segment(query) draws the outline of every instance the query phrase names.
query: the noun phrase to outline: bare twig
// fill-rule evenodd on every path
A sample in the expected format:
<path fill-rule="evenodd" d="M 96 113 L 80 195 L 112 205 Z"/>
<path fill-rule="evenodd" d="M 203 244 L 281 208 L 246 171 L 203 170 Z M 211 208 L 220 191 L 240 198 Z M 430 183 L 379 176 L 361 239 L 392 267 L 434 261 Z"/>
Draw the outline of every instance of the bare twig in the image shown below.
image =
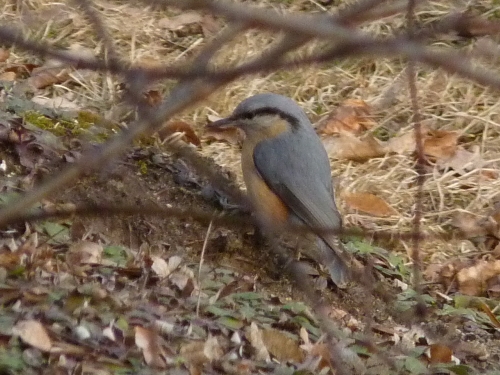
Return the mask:
<path fill-rule="evenodd" d="M 197 284 L 198 282 L 198 295 L 196 309 L 196 316 L 199 316 L 199 312 L 201 297 L 201 273 L 204 260 L 205 251 L 207 246 L 209 237 L 211 232 L 213 221 L 210 221 L 203 244 L 202 249 L 200 256 L 198 271 Z"/>

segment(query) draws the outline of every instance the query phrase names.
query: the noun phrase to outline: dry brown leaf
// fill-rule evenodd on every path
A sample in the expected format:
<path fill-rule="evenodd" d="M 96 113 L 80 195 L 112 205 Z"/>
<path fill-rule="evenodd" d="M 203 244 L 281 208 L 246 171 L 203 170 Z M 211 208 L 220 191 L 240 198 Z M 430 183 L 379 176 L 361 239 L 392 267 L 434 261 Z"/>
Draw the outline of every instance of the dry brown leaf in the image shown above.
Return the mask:
<path fill-rule="evenodd" d="M 382 217 L 387 217 L 395 215 L 398 215 L 397 211 L 381 198 L 369 193 L 348 193 L 346 192 L 342 194 L 342 198 L 345 202 L 348 207 L 352 210 L 358 210 L 373 216 Z"/>
<path fill-rule="evenodd" d="M 487 288 L 487 284 L 488 280 L 499 275 L 500 275 L 500 260 L 492 261 L 485 261 L 481 260 L 471 267 L 464 268 L 459 271 L 458 272 L 456 277 L 460 293 L 467 295 L 476 296 L 483 295 Z"/>
<path fill-rule="evenodd" d="M 351 134 L 347 133 L 343 133 L 336 136 L 323 139 L 323 142 L 328 154 L 331 158 L 352 160 L 354 161 L 363 162 L 372 158 L 384 156 L 386 152 L 385 147 L 382 143 L 370 134 L 365 135 L 361 138 L 358 138 Z"/>
<path fill-rule="evenodd" d="M 204 343 L 199 341 L 193 341 L 181 346 L 180 351 L 180 355 L 191 365 L 196 366 L 200 366 L 208 362 L 208 358 L 206 356 L 204 352 Z"/>
<path fill-rule="evenodd" d="M 150 90 L 143 94 L 147 104 L 152 107 L 156 107 L 160 104 L 162 100 L 162 96 L 159 90 Z"/>
<path fill-rule="evenodd" d="M 4 72 L 0 74 L 0 81 L 4 81 L 11 82 L 16 80 L 16 76 L 17 77 L 15 72 Z"/>
<path fill-rule="evenodd" d="M 23 320 L 25 321 L 20 321 L 12 328 L 12 332 L 14 335 L 19 336 L 21 340 L 27 344 L 36 348 L 42 351 L 49 352 L 52 347 L 52 342 L 44 326 L 39 322 L 35 320 Z"/>
<path fill-rule="evenodd" d="M 479 147 L 474 147 L 472 152 L 466 150 L 462 147 L 458 147 L 453 155 L 448 158 L 439 160 L 437 161 L 438 165 L 444 168 L 451 168 L 458 173 L 462 175 L 472 170 L 481 168 L 484 164 L 480 154 Z"/>
<path fill-rule="evenodd" d="M 0 62 L 4 62 L 9 58 L 10 54 L 10 50 L 4 49 L 5 48 L 0 48 Z"/>
<path fill-rule="evenodd" d="M 447 346 L 443 344 L 436 343 L 430 345 L 428 355 L 429 362 L 433 364 L 442 363 L 450 363 L 452 360 L 453 353 L 452 349 Z"/>
<path fill-rule="evenodd" d="M 488 169 L 484 169 L 479 172 L 479 181 L 484 182 L 484 181 L 488 181 L 497 180 L 500 176 L 500 175 L 499 171 L 495 170 Z"/>
<path fill-rule="evenodd" d="M 21 263 L 21 256 L 23 255 L 17 252 L 1 252 L 0 255 L 0 267 L 2 267 L 8 270 L 12 269 L 19 266 Z"/>
<path fill-rule="evenodd" d="M 177 271 L 171 273 L 169 277 L 170 282 L 178 288 L 181 292 L 181 296 L 188 298 L 198 287 L 192 270 L 185 266 L 181 266 Z"/>
<path fill-rule="evenodd" d="M 217 338 L 213 336 L 209 336 L 207 341 L 203 342 L 199 341 L 195 341 L 188 343 L 180 348 L 180 353 L 183 358 L 191 365 L 196 366 L 200 366 L 206 363 L 208 363 L 221 358 L 223 354 L 222 348 L 218 342 Z"/>
<path fill-rule="evenodd" d="M 263 338 L 263 334 L 261 330 L 260 330 L 255 322 L 252 322 L 250 326 L 246 330 L 246 337 L 255 351 L 255 361 L 261 361 L 270 362 L 270 356 L 269 352 L 264 343 Z"/>
<path fill-rule="evenodd" d="M 483 224 L 485 217 L 481 215 L 474 214 L 466 211 L 457 211 L 453 216 L 451 224 L 459 229 L 464 234 L 466 238 L 472 238 L 477 237 L 484 236 L 488 234 L 488 230 Z"/>
<path fill-rule="evenodd" d="M 496 276 L 488 280 L 487 287 L 487 294 L 489 298 L 495 299 L 499 299 L 500 297 L 500 276 Z M 496 247 L 500 247 L 500 243 L 499 245 Z"/>
<path fill-rule="evenodd" d="M 415 133 L 413 130 L 403 134 L 389 139 L 386 143 L 385 148 L 387 152 L 393 152 L 398 154 L 402 154 L 413 153 L 416 148 Z"/>
<path fill-rule="evenodd" d="M 153 367 L 160 368 L 166 368 L 166 363 L 163 357 L 163 351 L 159 343 L 159 336 L 155 331 L 138 326 L 134 327 L 135 335 L 135 343 L 138 348 L 142 350 L 143 354 L 146 364 Z"/>
<path fill-rule="evenodd" d="M 169 276 L 174 270 L 178 268 L 182 260 L 182 258 L 178 256 L 173 256 L 169 259 L 168 263 L 160 257 L 156 256 L 151 256 L 153 262 L 151 268 L 160 278 L 164 278 Z"/>
<path fill-rule="evenodd" d="M 204 347 L 203 351 L 209 362 L 216 361 L 220 360 L 224 354 L 221 346 L 218 341 L 217 337 L 209 335 L 204 345 Z"/>
<path fill-rule="evenodd" d="M 266 329 L 262 331 L 262 339 L 265 346 L 271 355 L 273 355 L 279 362 L 290 361 L 297 363 L 301 363 L 304 359 L 304 353 L 300 348 L 298 342 L 281 331 L 274 329 Z"/>
<path fill-rule="evenodd" d="M 43 67 L 34 69 L 31 76 L 27 80 L 28 84 L 36 89 L 41 89 L 50 86 L 54 84 L 62 83 L 70 79 L 69 70 L 70 69 L 59 66 L 50 68 Z"/>
<path fill-rule="evenodd" d="M 199 138 L 194 130 L 191 125 L 183 121 L 171 121 L 166 124 L 158 131 L 158 135 L 161 141 L 165 141 L 176 133 L 182 133 L 185 135 L 181 138 L 187 143 L 192 144 L 196 146 L 200 146 L 201 142 Z"/>
<path fill-rule="evenodd" d="M 201 14 L 194 12 L 184 12 L 179 15 L 170 18 L 166 17 L 158 21 L 157 26 L 169 30 L 178 30 L 187 25 L 195 23 L 200 23 L 203 18 Z"/>
<path fill-rule="evenodd" d="M 17 64 L 9 65 L 8 67 L 4 68 L 4 72 L 13 72 L 15 73 L 17 77 L 25 77 L 29 75 L 33 72 L 33 70 L 39 67 L 40 67 L 40 65 L 27 63 L 28 64 Z"/>
<path fill-rule="evenodd" d="M 421 132 L 423 144 L 423 152 L 430 160 L 440 162 L 448 161 L 452 162 L 459 149 L 458 146 L 459 133 L 450 131 L 433 130 L 429 130 L 427 126 L 422 126 Z M 401 154 L 413 153 L 416 149 L 416 143 L 415 132 L 412 130 L 400 135 L 392 138 L 388 140 L 385 146 L 386 151 Z M 463 157 L 463 155 L 459 155 L 458 157 Z"/>
<path fill-rule="evenodd" d="M 443 265 L 439 271 L 439 282 L 442 283 L 446 290 L 450 289 L 452 285 L 456 282 L 456 276 L 457 272 L 466 267 L 468 267 L 473 263 L 457 259 L 448 262 Z"/>
<path fill-rule="evenodd" d="M 474 214 L 464 211 L 457 211 L 454 216 L 451 224 L 461 230 L 464 235 L 468 238 L 491 236 L 497 239 L 500 239 L 500 214 L 495 210 L 491 215 L 487 216 Z"/>
<path fill-rule="evenodd" d="M 320 357 L 319 367 L 322 371 L 325 367 L 333 368 L 330 357 L 330 351 L 327 345 L 323 343 L 316 343 L 314 344 L 310 342 L 309 337 L 307 330 L 303 327 L 301 327 L 299 335 L 304 342 L 300 347 L 307 354 L 313 357 Z"/>
<path fill-rule="evenodd" d="M 423 149 L 424 154 L 432 160 L 437 161 L 450 158 L 456 153 L 458 146 L 458 140 L 460 136 L 458 132 L 444 131 L 437 130 L 435 131 L 430 131 L 428 134 L 424 136 Z"/>
<path fill-rule="evenodd" d="M 422 273 L 425 280 L 431 282 L 437 282 L 439 279 L 441 270 L 442 270 L 443 265 L 439 263 L 430 263 L 426 268 L 423 273 Z"/>
<path fill-rule="evenodd" d="M 100 264 L 102 260 L 103 247 L 99 244 L 93 242 L 87 241 L 82 241 L 71 245 L 66 255 L 66 259 L 69 265 L 72 266 L 83 264 Z"/>
<path fill-rule="evenodd" d="M 318 124 L 317 129 L 318 133 L 324 135 L 331 135 L 345 132 L 358 135 L 373 127 L 376 123 L 369 118 L 371 108 L 365 101 L 357 99 L 348 99 L 335 109 L 322 121 Z"/>

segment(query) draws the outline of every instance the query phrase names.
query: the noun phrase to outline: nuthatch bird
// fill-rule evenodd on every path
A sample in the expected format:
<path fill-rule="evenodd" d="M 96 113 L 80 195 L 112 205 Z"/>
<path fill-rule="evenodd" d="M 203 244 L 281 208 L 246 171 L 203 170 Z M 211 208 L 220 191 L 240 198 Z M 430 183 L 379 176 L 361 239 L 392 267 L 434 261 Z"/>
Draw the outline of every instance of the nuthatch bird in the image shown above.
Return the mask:
<path fill-rule="evenodd" d="M 242 150 L 242 171 L 249 199 L 258 224 L 265 233 L 280 233 L 291 225 L 304 224 L 316 232 L 319 239 L 318 251 L 316 260 L 327 268 L 334 283 L 341 288 L 349 279 L 349 272 L 340 241 L 334 233 L 318 230 L 328 228 L 338 231 L 342 228 L 342 220 L 334 200 L 330 166 L 328 156 L 322 143 L 305 113 L 293 100 L 277 94 L 263 93 L 248 98 L 240 103 L 229 117 L 212 123 L 208 126 L 212 128 L 240 127 L 246 135 Z"/>

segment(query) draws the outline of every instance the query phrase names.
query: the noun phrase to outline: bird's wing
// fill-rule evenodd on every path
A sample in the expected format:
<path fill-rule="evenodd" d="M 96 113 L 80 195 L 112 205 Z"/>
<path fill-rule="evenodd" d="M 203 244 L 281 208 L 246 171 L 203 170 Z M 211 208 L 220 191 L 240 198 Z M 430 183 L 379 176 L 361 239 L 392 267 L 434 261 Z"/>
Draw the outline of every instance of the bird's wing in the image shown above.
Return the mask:
<path fill-rule="evenodd" d="M 299 218 L 307 225 L 313 228 L 327 228 L 340 229 L 342 224 L 340 215 L 336 208 L 332 192 L 330 169 L 328 158 L 319 138 L 315 135 L 295 136 L 291 132 L 278 137 L 260 142 L 254 149 L 254 162 L 257 170 L 268 185 L 283 201 L 292 211 Z M 338 245 L 338 240 L 335 235 L 324 233 L 317 234 L 328 246 L 332 251 L 323 251 L 322 257 L 330 271 L 333 281 L 338 285 L 342 284 L 348 278 L 346 265 Z"/>
<path fill-rule="evenodd" d="M 328 158 L 319 138 L 313 133 L 314 137 L 308 134 L 298 136 L 292 133 L 288 133 L 261 142 L 255 147 L 253 155 L 255 167 L 269 187 L 275 192 L 294 213 L 308 225 L 314 227 L 332 227 L 338 230 L 341 226 L 341 220 L 335 205 L 332 194 L 332 185 Z"/>

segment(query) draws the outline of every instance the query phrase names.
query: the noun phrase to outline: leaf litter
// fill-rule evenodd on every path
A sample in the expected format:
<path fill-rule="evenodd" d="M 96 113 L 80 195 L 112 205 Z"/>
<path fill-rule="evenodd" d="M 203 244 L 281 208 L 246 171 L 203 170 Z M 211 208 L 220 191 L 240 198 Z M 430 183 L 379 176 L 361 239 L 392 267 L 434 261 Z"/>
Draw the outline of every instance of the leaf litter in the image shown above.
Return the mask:
<path fill-rule="evenodd" d="M 81 261 L 79 274 L 75 276 L 67 263 L 71 258 L 67 261 L 63 255 L 70 245 L 64 245 L 68 240 L 67 233 L 64 229 L 68 223 L 48 223 L 40 233 L 43 245 L 30 234 L 21 241 L 11 238 L 2 249 L 2 256 L 5 256 L 5 267 L 9 280 L 22 281 L 23 276 L 33 277 L 36 272 L 38 277 L 37 282 L 46 289 L 33 289 L 28 293 L 21 294 L 19 290 L 10 291 L 2 294 L 2 304 L 11 307 L 13 312 L 19 312 L 23 305 L 15 301 L 22 301 L 28 306 L 35 307 L 39 304 L 41 311 L 46 311 L 47 306 L 52 306 L 52 310 L 47 315 L 48 322 L 57 321 L 62 321 L 69 332 L 74 325 L 73 314 L 87 322 L 94 321 L 94 329 L 81 329 L 81 334 L 75 336 L 81 340 L 87 340 L 88 334 L 83 332 L 90 332 L 94 347 L 85 349 L 85 345 L 81 345 L 78 351 L 68 343 L 62 346 L 69 356 L 58 358 L 61 367 L 71 371 L 77 360 L 70 355 L 84 356 L 92 351 L 103 353 L 103 361 L 92 365 L 88 361 L 82 360 L 83 369 L 93 369 L 93 371 L 110 371 L 108 365 L 124 364 L 115 358 L 123 358 L 124 353 L 143 354 L 134 358 L 145 358 L 144 354 L 139 351 L 135 352 L 130 344 L 133 340 L 133 327 L 146 327 L 151 333 L 157 331 L 149 326 L 158 315 L 166 314 L 165 306 L 175 312 L 190 304 L 184 300 L 197 299 L 197 294 L 209 290 L 206 311 L 210 311 L 206 316 L 202 315 L 203 324 L 197 324 L 199 317 L 180 318 L 174 322 L 165 322 L 164 327 L 169 327 L 169 334 L 175 332 L 174 337 L 178 339 L 188 337 L 186 345 L 190 344 L 191 334 L 202 340 L 191 348 L 196 358 L 202 349 L 201 361 L 194 361 L 189 368 L 194 372 L 201 371 L 200 363 L 208 363 L 213 366 L 206 358 L 218 358 L 216 348 L 221 346 L 224 350 L 228 349 L 227 343 L 224 339 L 236 336 L 240 328 L 247 327 L 251 319 L 257 319 L 261 330 L 267 329 L 265 325 L 273 324 L 275 316 L 270 310 L 256 308 L 261 304 L 273 305 L 277 302 L 272 298 L 258 298 L 249 294 L 235 295 L 234 289 L 241 285 L 241 277 L 230 277 L 234 280 L 224 282 L 211 289 L 201 286 L 199 291 L 195 288 L 196 284 L 191 272 L 185 272 L 180 276 L 169 280 L 168 270 L 162 278 L 154 269 L 145 280 L 141 279 L 145 265 L 154 263 L 156 259 L 161 259 L 168 265 L 171 259 L 163 254 L 158 254 L 151 258 L 146 257 L 142 258 L 128 247 L 121 245 L 127 241 L 114 242 L 109 240 L 108 236 L 95 229 L 90 231 L 91 243 L 104 247 L 101 260 L 96 253 L 91 250 L 89 257 L 92 262 Z M 376 170 L 373 163 L 382 160 L 380 170 L 391 167 L 391 162 L 399 162 L 395 154 L 406 158 L 411 161 L 411 156 L 414 152 L 414 141 L 412 131 L 390 136 L 380 135 L 381 126 L 372 122 L 379 117 L 371 115 L 372 108 L 366 104 L 368 101 L 359 100 L 358 102 L 346 102 L 340 104 L 341 111 L 336 115 L 341 121 L 333 122 L 331 133 L 332 144 L 329 149 L 332 157 L 366 164 L 368 170 Z M 461 145 L 455 131 L 432 130 L 424 134 L 424 149 L 428 158 L 428 171 L 435 166 L 438 170 L 437 176 L 449 176 L 447 171 L 464 176 L 483 167 L 484 162 L 478 150 L 468 145 Z M 99 341 L 103 338 L 98 336 L 96 328 L 111 330 L 111 320 L 108 307 L 114 308 L 118 306 L 123 309 L 123 300 L 129 301 L 131 297 L 141 298 L 132 291 L 126 290 L 125 285 L 136 288 L 141 281 L 148 287 L 153 287 L 161 285 L 156 296 L 147 301 L 146 306 L 132 306 L 125 318 L 121 318 L 124 328 L 125 340 L 121 342 L 122 346 L 108 348 L 109 341 Z M 187 26 L 194 21 L 180 17 L 177 19 L 178 25 L 172 22 L 166 27 L 172 35 L 176 33 L 183 34 L 185 39 L 175 41 L 180 45 L 190 41 L 189 37 L 201 31 L 206 34 L 207 25 L 201 24 L 201 29 L 196 22 L 201 23 L 198 16 L 193 29 Z M 474 288 L 482 293 L 486 292 L 482 285 L 484 279 L 478 284 L 478 278 L 486 269 L 484 264 L 472 258 L 472 263 L 454 271 L 455 275 L 464 269 L 465 280 L 476 280 Z M 19 151 L 25 168 L 36 172 L 42 170 L 41 166 L 49 164 L 54 159 L 40 157 L 35 154 L 33 158 L 28 152 L 38 151 L 27 148 Z M 319 339 L 317 327 L 308 315 L 294 314 L 292 320 L 295 325 L 291 333 L 296 335 L 298 327 L 308 327 L 314 340 Z M 380 196 L 378 191 L 366 188 L 363 184 L 363 179 L 359 178 L 357 182 L 360 188 L 353 186 L 347 191 L 366 192 L 370 191 L 376 197 L 386 197 L 382 201 L 402 215 L 409 211 L 388 199 L 385 191 Z M 5 77 L 13 81 L 31 77 L 33 70 L 40 67 L 21 63 L 17 72 L 13 62 L 11 71 L 4 70 L 3 73 L 15 73 Z M 486 241 L 479 241 L 479 245 L 491 250 L 493 255 L 493 259 L 488 259 L 486 264 L 495 264 L 494 244 L 497 239 L 488 226 L 486 233 L 474 237 L 484 237 Z M 179 354 L 180 344 L 170 349 L 171 341 L 159 341 L 164 350 L 160 356 L 166 361 L 168 357 L 173 358 Z M 75 277 L 80 278 L 79 281 L 85 283 L 93 278 L 98 279 L 103 282 L 104 288 L 79 288 L 70 280 Z M 393 277 L 401 274 L 398 269 L 395 273 L 393 259 L 384 255 L 381 267 L 394 272 Z M 480 170 L 480 177 L 490 181 L 495 179 L 497 175 L 496 165 L 491 165 L 490 171 Z M 419 362 L 410 357 L 402 365 L 413 374 L 419 371 Z M 491 329 L 492 319 L 485 318 L 480 314 L 475 312 L 476 321 L 486 330 Z M 229 88 L 225 95 L 235 101 L 240 97 L 247 95 L 237 88 Z M 239 370 L 255 371 L 254 362 L 249 362 L 245 357 Z M 234 355 L 238 353 L 238 345 L 242 345 L 241 341 L 235 340 L 234 345 L 225 353 Z M 25 101 L 19 101 L 15 98 L 11 101 L 12 107 L 29 107 Z M 443 84 L 438 80 L 432 81 L 433 91 L 444 90 Z M 395 105 L 394 112 L 401 110 L 401 101 L 397 102 L 398 97 L 395 93 L 391 100 Z M 209 343 L 207 331 L 224 332 Z M 384 210 L 375 209 L 373 217 L 377 218 L 381 217 L 385 219 L 391 216 L 384 216 Z M 323 354 L 323 365 L 329 366 L 325 347 L 316 351 Z M 58 79 L 65 78 L 63 70 L 51 72 Z M 51 85 L 59 81 L 55 80 L 43 89 L 37 88 L 38 84 L 34 85 L 34 90 L 51 90 Z M 297 87 L 287 84 L 297 97 L 302 95 Z M 43 106 L 54 108 L 56 102 L 42 101 Z M 74 13 L 71 18 L 77 24 L 84 25 Z M 140 19 L 141 9 L 133 9 L 133 14 Z M 231 107 L 233 103 L 228 104 L 226 100 L 221 100 L 219 105 Z M 495 292 L 495 285 L 487 287 L 486 293 Z M 311 86 L 311 82 L 304 82 L 304 90 L 308 90 Z M 376 181 L 369 174 L 362 172 L 372 182 Z M 359 213 L 355 212 L 348 215 L 348 221 Z M 242 287 L 247 288 L 249 283 L 255 289 L 255 284 L 244 282 Z M 53 287 L 54 275 L 57 275 L 57 287 Z M 170 241 L 169 249 L 175 248 L 175 241 Z M 142 347 L 155 348 L 152 344 L 145 345 L 142 341 Z M 310 362 L 310 368 L 318 369 L 316 364 Z M 240 313 L 234 313 L 235 305 L 239 307 Z M 126 365 L 134 367 L 137 363 L 132 361 Z M 25 358 L 30 354 L 29 349 L 25 349 Z M 57 262 L 62 269 L 55 272 Z M 143 22 L 144 29 L 148 29 L 148 22 Z M 453 83 L 446 82 L 447 87 L 454 87 Z M 68 316 L 67 312 L 57 310 L 66 309 L 72 313 Z M 266 80 L 266 84 L 273 85 L 272 80 Z M 57 331 L 50 334 L 58 336 L 61 331 Z M 106 339 L 113 337 L 110 333 L 106 333 Z M 17 253 L 11 251 L 16 248 L 22 249 Z M 46 141 L 38 141 L 41 145 L 47 145 Z M 153 356 L 156 349 L 152 349 L 149 353 Z M 63 149 L 57 151 L 58 155 L 64 153 Z M 303 77 L 316 76 L 304 73 Z M 232 143 L 236 144 L 239 142 L 236 137 Z M 222 325 L 220 318 L 227 318 Z M 65 235 L 57 239 L 59 232 Z M 216 285 L 218 279 L 214 278 L 212 282 Z M 215 325 L 210 319 L 217 318 Z M 45 151 L 38 149 L 43 157 Z M 60 101 L 69 108 L 69 103 Z M 206 146 L 205 140 L 202 139 L 202 146 Z M 438 357 L 450 358 L 447 354 Z M 13 348 L 11 352 L 21 354 Z M 473 353 L 478 357 L 485 354 Z M 315 81 L 315 87 L 322 86 Z M 412 187 L 411 180 L 406 187 Z M 380 69 L 380 65 L 376 65 L 374 69 Z M 343 105 L 352 109 L 342 109 Z M 347 179 L 351 178 L 349 173 L 346 173 Z M 17 368 L 24 366 L 18 362 Z M 98 97 L 96 101 L 100 102 L 102 98 Z M 396 263 L 397 267 L 401 267 L 401 263 Z M 68 80 L 61 84 L 68 85 Z M 355 210 L 361 211 L 359 205 Z M 156 97 L 162 93 L 155 94 L 154 102 Z M 170 19 L 177 17 L 169 15 Z M 7 52 L 7 58 L 12 59 Z M 363 171 L 361 166 L 357 171 Z M 443 210 L 444 205 L 438 208 Z M 24 134 L 19 134 L 22 139 Z M 226 154 L 220 154 L 224 158 Z M 181 268 L 186 264 L 180 264 Z M 481 288 L 475 287 L 481 284 Z M 172 336 L 166 336 L 170 340 Z M 466 183 L 471 184 L 468 179 Z M 323 344 L 319 343 L 318 348 Z M 206 356 L 205 351 L 210 355 Z M 433 97 L 435 102 L 435 92 Z M 116 11 L 107 9 L 111 12 Z M 345 110 L 344 114 L 340 113 Z"/>

